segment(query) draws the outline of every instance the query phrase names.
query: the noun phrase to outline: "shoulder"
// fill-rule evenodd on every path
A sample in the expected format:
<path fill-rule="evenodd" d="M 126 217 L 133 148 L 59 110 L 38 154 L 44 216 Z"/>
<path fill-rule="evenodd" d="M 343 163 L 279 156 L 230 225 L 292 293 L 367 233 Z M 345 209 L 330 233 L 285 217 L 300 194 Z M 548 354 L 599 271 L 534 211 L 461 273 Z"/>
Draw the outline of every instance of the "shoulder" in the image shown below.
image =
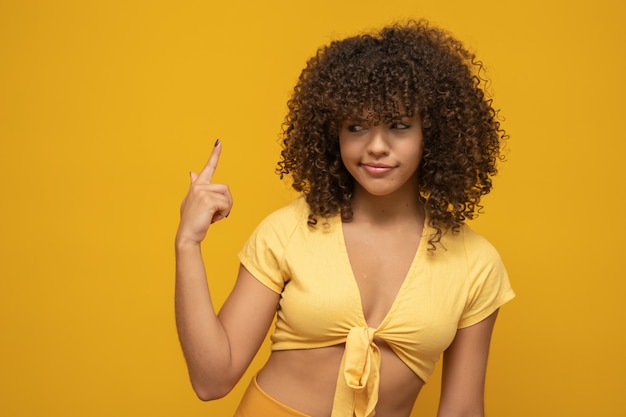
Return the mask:
<path fill-rule="evenodd" d="M 500 256 L 497 250 L 491 242 L 483 236 L 475 231 L 468 225 L 464 223 L 459 233 L 461 236 L 464 250 L 469 261 L 470 260 L 476 261 L 483 260 L 495 260 L 500 261 Z"/>
<path fill-rule="evenodd" d="M 459 322 L 459 328 L 468 327 L 483 320 L 516 295 L 511 286 L 505 266 L 496 248 L 484 237 L 473 230 L 467 225 L 463 225 L 457 234 L 453 235 L 460 253 L 465 258 L 466 272 L 467 298 L 465 307 Z"/>
<path fill-rule="evenodd" d="M 272 212 L 263 219 L 257 226 L 249 238 L 252 240 L 262 239 L 284 247 L 298 229 L 307 228 L 307 220 L 309 212 L 308 205 L 303 197 L 299 197 L 288 204 Z"/>
<path fill-rule="evenodd" d="M 301 225 L 306 226 L 308 217 L 310 210 L 307 203 L 303 197 L 299 197 L 288 204 L 272 212 L 263 219 L 259 224 L 258 228 L 265 228 L 270 227 L 279 230 L 292 230 Z"/>
<path fill-rule="evenodd" d="M 310 209 L 304 197 L 300 196 L 292 201 L 286 205 L 276 210 L 268 215 L 267 218 L 293 219 L 294 220 L 304 219 L 306 221 L 309 215 Z"/>
<path fill-rule="evenodd" d="M 463 224 L 455 234 L 450 231 L 444 235 L 441 242 L 443 246 L 442 252 L 446 254 L 445 258 L 449 261 L 454 260 L 453 263 L 459 266 L 463 265 L 470 283 L 474 284 L 483 280 L 494 280 L 507 279 L 507 272 L 501 257 L 498 251 L 490 241 L 480 234 L 475 231 L 467 224 Z"/>
<path fill-rule="evenodd" d="M 492 243 L 483 236 L 473 230 L 470 226 L 465 224 L 461 229 L 460 234 L 462 234 L 463 248 L 467 262 L 470 276 L 479 281 L 481 278 L 486 279 L 508 279 L 506 269 L 499 253 Z"/>
<path fill-rule="evenodd" d="M 286 252 L 296 231 L 306 227 L 306 220 L 308 216 L 308 207 L 303 198 L 298 198 L 289 204 L 271 213 L 263 219 L 252 233 L 240 251 L 238 256 L 242 264 L 255 278 L 274 291 L 281 293 L 285 280 L 284 273 L 286 269 L 285 260 Z"/>
<path fill-rule="evenodd" d="M 444 232 L 442 237 L 434 253 L 436 255 L 445 259 L 454 258 L 460 258 L 465 259 L 470 263 L 488 260 L 499 260 L 500 257 L 495 247 L 483 236 L 474 231 L 468 224 L 462 224 L 457 231 L 448 230 Z M 434 235 L 434 231 L 431 229 L 429 236 Z"/>

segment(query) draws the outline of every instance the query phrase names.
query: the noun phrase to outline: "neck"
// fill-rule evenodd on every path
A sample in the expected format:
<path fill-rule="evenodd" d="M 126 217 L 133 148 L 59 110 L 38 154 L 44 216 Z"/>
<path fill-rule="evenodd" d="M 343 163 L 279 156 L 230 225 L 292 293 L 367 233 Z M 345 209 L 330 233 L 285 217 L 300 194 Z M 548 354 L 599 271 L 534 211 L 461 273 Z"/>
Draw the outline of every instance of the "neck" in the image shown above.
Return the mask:
<path fill-rule="evenodd" d="M 410 192 L 397 192 L 389 195 L 381 196 L 376 196 L 368 193 L 357 185 L 352 201 L 353 217 L 354 221 L 384 224 L 409 221 L 417 221 L 422 223 L 424 219 L 424 214 L 423 205 L 419 199 L 419 194 L 417 190 Z"/>

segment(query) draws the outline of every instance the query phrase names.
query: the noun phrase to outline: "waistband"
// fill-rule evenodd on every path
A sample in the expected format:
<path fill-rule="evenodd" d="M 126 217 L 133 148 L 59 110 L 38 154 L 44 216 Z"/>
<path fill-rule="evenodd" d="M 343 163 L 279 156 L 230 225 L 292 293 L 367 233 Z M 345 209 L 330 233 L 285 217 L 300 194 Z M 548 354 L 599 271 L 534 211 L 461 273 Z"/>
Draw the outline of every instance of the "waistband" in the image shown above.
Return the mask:
<path fill-rule="evenodd" d="M 243 396 L 241 401 L 233 417 L 310 417 L 278 401 L 262 390 L 258 384 L 255 376 L 252 380 Z"/>

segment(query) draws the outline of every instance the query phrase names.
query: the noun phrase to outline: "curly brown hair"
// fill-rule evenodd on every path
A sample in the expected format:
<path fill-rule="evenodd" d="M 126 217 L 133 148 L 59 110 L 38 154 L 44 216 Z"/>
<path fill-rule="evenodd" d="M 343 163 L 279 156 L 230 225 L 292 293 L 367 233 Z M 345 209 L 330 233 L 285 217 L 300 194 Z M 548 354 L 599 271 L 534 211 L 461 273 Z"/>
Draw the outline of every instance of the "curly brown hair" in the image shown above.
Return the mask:
<path fill-rule="evenodd" d="M 424 143 L 423 158 L 418 169 L 419 192 L 431 226 L 437 231 L 428 243 L 433 251 L 445 230 L 457 231 L 464 220 L 473 218 L 481 211 L 480 198 L 491 191 L 492 185 L 491 177 L 497 173 L 496 163 L 500 158 L 501 140 L 508 138 L 498 120 L 498 114 L 485 94 L 486 80 L 483 75 L 483 64 L 457 40 L 443 30 L 433 27 L 425 20 L 411 21 L 404 24 L 394 24 L 372 34 L 363 34 L 334 42 L 320 48 L 302 72 L 288 105 L 289 112 L 283 125 L 283 148 L 277 170 L 281 177 L 291 174 L 294 189 L 304 194 L 311 211 L 309 224 L 315 224 L 317 217 L 326 218 L 340 213 L 345 222 L 352 218 L 351 200 L 354 190 L 354 180 L 341 161 L 339 145 L 339 129 L 343 121 L 360 119 L 365 111 L 381 124 L 417 114 L 422 120 Z"/>

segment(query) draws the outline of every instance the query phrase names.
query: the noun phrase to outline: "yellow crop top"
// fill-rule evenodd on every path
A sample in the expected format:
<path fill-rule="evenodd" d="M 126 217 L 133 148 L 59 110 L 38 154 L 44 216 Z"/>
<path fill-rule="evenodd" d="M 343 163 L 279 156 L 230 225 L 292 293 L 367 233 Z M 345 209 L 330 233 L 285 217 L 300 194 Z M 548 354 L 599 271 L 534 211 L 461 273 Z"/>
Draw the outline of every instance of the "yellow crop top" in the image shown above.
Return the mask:
<path fill-rule="evenodd" d="M 457 330 L 479 322 L 515 296 L 498 253 L 491 244 L 464 225 L 458 234 L 449 233 L 443 236 L 440 247 L 433 253 L 428 252 L 429 227 L 425 226 L 420 245 L 408 273 L 390 310 L 377 329 L 370 328 L 365 321 L 358 287 L 353 275 L 344 241 L 340 216 L 336 216 L 313 227 L 307 225 L 309 209 L 303 197 L 299 199 L 269 215 L 255 230 L 239 254 L 240 261 L 253 276 L 272 290 L 281 294 L 275 332 L 272 336 L 272 350 L 282 350 L 324 347 L 346 343 L 336 388 L 332 417 L 362 417 L 373 416 L 378 397 L 380 356 L 378 348 L 373 341 L 375 336 L 385 340 L 401 360 L 423 381 L 427 381 L 438 359 L 454 338 Z"/>

